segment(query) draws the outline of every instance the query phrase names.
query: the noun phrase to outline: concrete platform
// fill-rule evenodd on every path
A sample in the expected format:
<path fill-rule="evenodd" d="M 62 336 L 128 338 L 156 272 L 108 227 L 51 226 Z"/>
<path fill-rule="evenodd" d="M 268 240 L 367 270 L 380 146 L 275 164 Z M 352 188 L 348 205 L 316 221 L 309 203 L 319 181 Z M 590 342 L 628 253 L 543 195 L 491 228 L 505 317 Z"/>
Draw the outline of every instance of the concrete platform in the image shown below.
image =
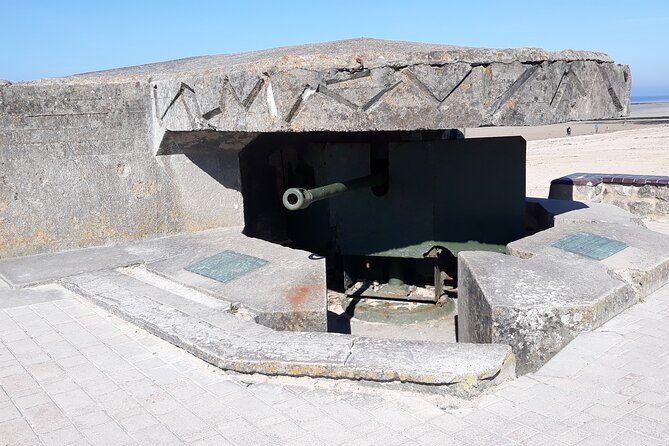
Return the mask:
<path fill-rule="evenodd" d="M 64 277 L 143 263 L 148 271 L 174 280 L 173 287 L 178 284 L 197 290 L 221 301 L 225 307 L 238 306 L 251 313 L 257 322 L 277 330 L 327 331 L 327 309 L 325 275 L 325 260 L 306 253 L 242 235 L 241 228 L 226 228 L 192 234 L 185 234 L 130 243 L 122 246 L 93 248 L 53 254 L 46 254 L 13 259 L 0 260 L 0 276 L 14 288 L 19 288 L 54 281 Z M 186 270 L 190 265 L 226 250 L 260 259 L 267 262 L 264 266 L 240 275 L 225 283 L 214 280 Z"/>
<path fill-rule="evenodd" d="M 515 359 L 508 346 L 493 344 L 456 344 L 368 338 L 329 333 L 280 332 L 244 320 L 222 309 L 212 309 L 162 290 L 148 290 L 146 284 L 115 271 L 103 271 L 64 278 L 60 282 L 67 288 L 157 336 L 162 338 L 223 369 L 244 373 L 259 373 L 269 375 L 304 376 L 359 380 L 384 383 L 395 382 L 423 385 L 439 386 L 442 390 L 464 396 L 471 396 L 490 386 L 514 377 Z"/>
<path fill-rule="evenodd" d="M 566 209 L 567 203 L 557 203 L 552 200 L 535 200 L 552 217 L 555 227 L 511 243 L 507 247 L 508 255 L 479 252 L 466 252 L 459 255 L 459 332 L 461 342 L 498 342 L 511 345 L 517 357 L 519 374 L 536 370 L 581 332 L 594 329 L 609 319 L 669 282 L 669 236 L 649 230 L 635 216 L 611 205 L 587 205 L 571 202 L 571 210 Z M 623 243 L 625 248 L 600 260 L 559 249 L 554 244 L 576 234 L 587 234 Z"/>

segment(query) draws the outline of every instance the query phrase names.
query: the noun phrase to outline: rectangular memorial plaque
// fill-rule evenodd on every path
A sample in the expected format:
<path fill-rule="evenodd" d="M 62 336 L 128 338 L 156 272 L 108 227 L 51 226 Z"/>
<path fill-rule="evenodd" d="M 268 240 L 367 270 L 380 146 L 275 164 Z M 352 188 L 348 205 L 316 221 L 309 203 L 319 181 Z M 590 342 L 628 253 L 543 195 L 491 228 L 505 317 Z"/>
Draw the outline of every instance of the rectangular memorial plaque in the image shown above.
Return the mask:
<path fill-rule="evenodd" d="M 225 283 L 242 276 L 263 266 L 270 262 L 266 260 L 228 250 L 223 251 L 223 252 L 196 262 L 185 268 L 188 271 Z"/>
<path fill-rule="evenodd" d="M 588 233 L 578 233 L 557 241 L 551 245 L 563 250 L 581 255 L 598 260 L 602 260 L 609 257 L 627 247 L 626 243 L 615 240 Z"/>

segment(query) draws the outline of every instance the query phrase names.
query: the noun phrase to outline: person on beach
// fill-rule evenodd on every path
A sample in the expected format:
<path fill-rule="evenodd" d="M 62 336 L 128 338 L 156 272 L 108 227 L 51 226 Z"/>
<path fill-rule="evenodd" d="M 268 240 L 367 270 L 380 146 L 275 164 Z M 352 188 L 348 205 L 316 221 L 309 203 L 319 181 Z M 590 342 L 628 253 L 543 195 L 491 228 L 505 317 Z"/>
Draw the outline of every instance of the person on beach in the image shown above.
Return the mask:
<path fill-rule="evenodd" d="M 598 133 L 599 125 L 599 123 L 595 122 L 594 125 L 595 133 Z"/>
<path fill-rule="evenodd" d="M 566 131 L 567 135 L 567 136 L 571 136 L 571 127 L 567 127 Z"/>

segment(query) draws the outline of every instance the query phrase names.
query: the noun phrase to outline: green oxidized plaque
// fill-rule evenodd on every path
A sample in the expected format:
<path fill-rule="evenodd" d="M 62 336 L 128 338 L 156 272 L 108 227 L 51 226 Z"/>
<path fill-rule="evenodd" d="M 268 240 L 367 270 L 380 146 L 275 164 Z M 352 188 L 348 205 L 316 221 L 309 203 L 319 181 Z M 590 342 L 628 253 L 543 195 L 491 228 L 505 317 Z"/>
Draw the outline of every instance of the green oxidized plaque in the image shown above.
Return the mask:
<path fill-rule="evenodd" d="M 192 264 L 185 268 L 188 271 L 225 283 L 240 277 L 265 265 L 270 262 L 266 260 L 228 250 L 226 250 L 213 256 L 201 260 Z"/>
<path fill-rule="evenodd" d="M 589 233 L 577 233 L 557 241 L 551 245 L 555 247 L 570 252 L 598 260 L 602 260 L 613 255 L 627 247 L 626 243 Z"/>

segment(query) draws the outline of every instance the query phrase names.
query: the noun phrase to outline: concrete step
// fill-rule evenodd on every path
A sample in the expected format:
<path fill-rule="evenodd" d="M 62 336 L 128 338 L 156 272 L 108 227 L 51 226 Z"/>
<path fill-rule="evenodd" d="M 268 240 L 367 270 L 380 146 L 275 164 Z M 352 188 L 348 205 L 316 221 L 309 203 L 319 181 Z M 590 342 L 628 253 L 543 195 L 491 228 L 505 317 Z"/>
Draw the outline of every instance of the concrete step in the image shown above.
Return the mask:
<path fill-rule="evenodd" d="M 217 300 L 165 279 L 159 280 L 144 271 L 120 269 L 86 273 L 61 279 L 61 283 L 67 288 L 146 330 L 225 370 L 246 373 L 324 378 L 341 378 L 386 383 L 399 382 L 419 386 L 423 385 L 438 386 L 449 393 L 468 396 L 515 376 L 515 359 L 509 347 L 504 345 L 463 344 L 369 338 L 331 333 L 275 331 L 252 321 L 253 315 L 235 313 L 228 302 Z"/>

